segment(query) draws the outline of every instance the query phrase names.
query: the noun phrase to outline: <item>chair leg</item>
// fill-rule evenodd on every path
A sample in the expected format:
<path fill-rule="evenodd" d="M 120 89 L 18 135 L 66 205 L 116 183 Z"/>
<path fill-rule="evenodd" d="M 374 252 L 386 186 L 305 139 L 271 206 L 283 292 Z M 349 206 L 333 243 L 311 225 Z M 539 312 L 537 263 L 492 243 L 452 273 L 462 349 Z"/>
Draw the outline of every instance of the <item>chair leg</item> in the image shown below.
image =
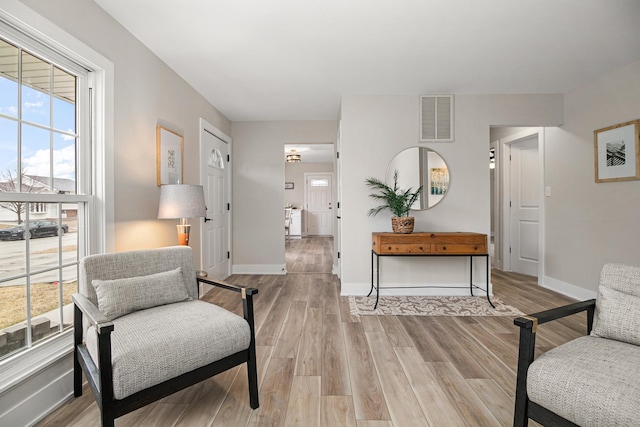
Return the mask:
<path fill-rule="evenodd" d="M 74 392 L 74 397 L 78 397 L 82 395 L 82 369 L 79 361 L 78 346 L 82 341 L 82 330 L 83 332 L 82 317 L 83 315 L 79 307 L 74 304 L 74 346 L 73 350 L 74 370 L 73 376 Z"/>
<path fill-rule="evenodd" d="M 73 379 L 74 387 L 74 397 L 78 397 L 82 395 L 82 372 L 80 364 L 78 360 L 77 349 L 74 349 L 74 370 L 73 375 L 74 381 Z"/>
<path fill-rule="evenodd" d="M 101 423 L 102 427 L 114 427 L 115 422 L 115 418 L 114 418 L 111 410 L 110 409 L 102 408 L 101 413 Z"/>
<path fill-rule="evenodd" d="M 259 406 L 258 388 L 257 371 L 256 359 L 255 350 L 255 346 L 252 345 L 249 350 L 249 358 L 247 362 L 248 382 L 250 405 L 251 409 L 257 409 Z"/>

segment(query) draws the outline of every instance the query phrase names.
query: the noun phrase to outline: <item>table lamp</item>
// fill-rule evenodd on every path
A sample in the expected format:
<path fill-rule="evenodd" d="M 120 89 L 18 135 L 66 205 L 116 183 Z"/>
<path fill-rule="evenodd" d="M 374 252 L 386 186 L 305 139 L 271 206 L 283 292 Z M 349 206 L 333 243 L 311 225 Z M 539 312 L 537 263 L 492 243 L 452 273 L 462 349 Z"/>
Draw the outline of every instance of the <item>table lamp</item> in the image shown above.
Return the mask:
<path fill-rule="evenodd" d="M 179 245 L 189 245 L 189 238 L 191 225 L 187 223 L 187 218 L 202 217 L 206 216 L 206 211 L 203 186 L 199 185 L 175 184 L 177 185 L 165 185 L 161 186 L 158 219 L 175 219 L 179 218 L 180 222 L 177 227 Z"/>

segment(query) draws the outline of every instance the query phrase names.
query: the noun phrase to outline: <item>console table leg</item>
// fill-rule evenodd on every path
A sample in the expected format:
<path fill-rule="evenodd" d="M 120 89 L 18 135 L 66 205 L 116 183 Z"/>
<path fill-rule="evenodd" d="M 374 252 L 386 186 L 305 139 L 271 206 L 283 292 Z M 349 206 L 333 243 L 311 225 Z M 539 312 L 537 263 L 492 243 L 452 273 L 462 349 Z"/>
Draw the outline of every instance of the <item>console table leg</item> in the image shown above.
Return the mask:
<path fill-rule="evenodd" d="M 371 287 L 370 291 L 367 296 L 368 297 L 372 294 L 374 287 L 374 252 L 372 249 L 371 256 Z"/>
<path fill-rule="evenodd" d="M 485 257 L 486 261 L 486 289 L 487 299 L 491 307 L 495 309 L 495 305 L 492 302 L 490 298 L 489 285 L 489 257 L 488 253 Z"/>
<path fill-rule="evenodd" d="M 379 290 L 380 288 L 379 283 L 380 279 L 379 266 L 379 256 L 376 255 L 376 301 L 374 306 L 374 310 L 378 308 L 377 307 L 379 300 Z"/>
<path fill-rule="evenodd" d="M 475 296 L 473 294 L 473 257 L 471 254 L 470 259 L 470 292 L 471 296 Z"/>

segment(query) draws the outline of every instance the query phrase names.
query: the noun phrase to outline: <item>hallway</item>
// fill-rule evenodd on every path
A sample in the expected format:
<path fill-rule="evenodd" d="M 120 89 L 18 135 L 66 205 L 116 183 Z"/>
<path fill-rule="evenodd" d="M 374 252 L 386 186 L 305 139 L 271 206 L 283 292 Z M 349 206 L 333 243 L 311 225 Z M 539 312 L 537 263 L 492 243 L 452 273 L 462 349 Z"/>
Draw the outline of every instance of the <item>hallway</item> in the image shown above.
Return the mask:
<path fill-rule="evenodd" d="M 331 273 L 332 269 L 333 255 L 333 237 L 305 237 L 301 239 L 291 239 L 286 242 L 285 247 L 285 260 L 287 273 Z"/>

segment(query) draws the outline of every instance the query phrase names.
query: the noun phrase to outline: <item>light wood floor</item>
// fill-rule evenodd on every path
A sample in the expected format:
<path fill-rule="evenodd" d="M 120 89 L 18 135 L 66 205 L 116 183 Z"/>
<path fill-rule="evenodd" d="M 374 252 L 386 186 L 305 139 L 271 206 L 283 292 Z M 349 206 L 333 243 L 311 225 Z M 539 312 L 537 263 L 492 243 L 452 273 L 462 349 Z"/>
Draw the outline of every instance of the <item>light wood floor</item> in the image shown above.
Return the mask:
<path fill-rule="evenodd" d="M 235 275 L 228 282 L 259 288 L 255 303 L 260 401 L 260 408 L 254 411 L 249 408 L 245 367 L 238 367 L 116 420 L 116 426 L 356 426 L 360 427 L 407 426 L 507 426 L 512 424 L 518 332 L 511 317 L 474 317 L 350 316 L 347 299 L 339 296 L 340 282 L 331 274 L 332 244 L 331 238 L 305 238 L 287 243 L 286 262 L 289 273 L 285 276 Z M 493 271 L 494 293 L 506 303 L 530 313 L 568 303 L 570 299 L 536 286 L 530 277 Z M 42 421 L 39 426 L 99 426 L 99 413 L 90 391 L 86 390 L 82 397 L 72 400 Z M 549 326 L 541 325 L 538 335 L 538 348 L 543 351 L 585 333 L 585 317 L 574 316 Z M 219 291 L 212 291 L 203 298 L 240 313 L 240 301 L 231 301 Z"/>

